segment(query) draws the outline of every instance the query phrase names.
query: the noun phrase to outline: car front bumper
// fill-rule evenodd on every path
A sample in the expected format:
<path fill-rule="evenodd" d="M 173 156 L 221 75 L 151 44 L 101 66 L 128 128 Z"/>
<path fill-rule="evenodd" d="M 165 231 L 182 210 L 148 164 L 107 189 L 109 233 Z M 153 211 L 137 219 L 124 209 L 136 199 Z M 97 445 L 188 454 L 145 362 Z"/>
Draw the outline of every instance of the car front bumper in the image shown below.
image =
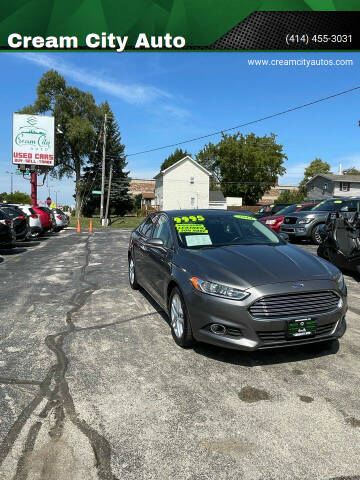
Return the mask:
<path fill-rule="evenodd" d="M 300 238 L 310 238 L 312 229 L 313 227 L 312 223 L 309 224 L 297 225 L 296 224 L 292 225 L 281 225 L 279 231 L 279 233 L 286 233 L 289 237 Z"/>
<path fill-rule="evenodd" d="M 345 333 L 346 327 L 345 316 L 347 308 L 346 297 L 336 290 L 332 281 L 322 280 L 305 282 L 304 294 L 316 291 L 333 291 L 344 301 L 341 307 L 325 313 L 286 316 L 271 319 L 265 318 L 256 318 L 250 314 L 249 307 L 260 298 L 268 296 L 293 294 L 293 282 L 268 285 L 250 289 L 251 295 L 243 301 L 229 300 L 201 293 L 192 288 L 185 296 L 185 300 L 191 323 L 194 338 L 199 341 L 233 349 L 253 351 L 259 349 L 265 349 L 313 343 L 339 338 Z M 288 338 L 286 333 L 289 321 L 301 318 L 309 317 L 316 322 L 316 330 L 315 335 L 302 337 Z M 213 333 L 209 327 L 213 324 L 223 325 L 226 329 L 226 334 Z"/>

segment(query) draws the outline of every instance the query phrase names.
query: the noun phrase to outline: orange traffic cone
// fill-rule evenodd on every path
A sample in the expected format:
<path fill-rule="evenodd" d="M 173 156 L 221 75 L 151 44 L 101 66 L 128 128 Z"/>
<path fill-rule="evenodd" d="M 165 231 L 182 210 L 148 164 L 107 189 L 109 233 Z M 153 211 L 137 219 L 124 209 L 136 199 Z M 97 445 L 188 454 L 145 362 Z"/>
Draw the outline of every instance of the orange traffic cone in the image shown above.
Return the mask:
<path fill-rule="evenodd" d="M 80 221 L 78 218 L 77 223 L 77 233 L 81 233 L 81 230 Z"/>
<path fill-rule="evenodd" d="M 89 227 L 89 233 L 92 233 L 93 231 L 93 224 L 92 220 L 90 220 Z"/>

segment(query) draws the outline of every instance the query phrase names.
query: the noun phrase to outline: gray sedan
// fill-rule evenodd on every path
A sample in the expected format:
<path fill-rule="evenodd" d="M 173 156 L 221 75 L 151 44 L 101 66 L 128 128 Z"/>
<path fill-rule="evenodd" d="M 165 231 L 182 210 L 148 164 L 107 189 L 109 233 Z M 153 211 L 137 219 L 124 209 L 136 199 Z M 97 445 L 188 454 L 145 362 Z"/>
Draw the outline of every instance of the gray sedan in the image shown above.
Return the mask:
<path fill-rule="evenodd" d="M 347 290 L 342 274 L 336 267 L 324 260 L 287 243 L 285 238 L 277 235 L 247 212 L 237 212 L 213 210 L 182 210 L 155 213 L 147 217 L 144 221 L 131 235 L 128 252 L 130 285 L 134 290 L 142 286 L 169 315 L 173 338 L 177 344 L 183 347 L 191 346 L 195 340 L 241 350 L 252 350 L 329 341 L 340 338 L 346 331 Z"/>

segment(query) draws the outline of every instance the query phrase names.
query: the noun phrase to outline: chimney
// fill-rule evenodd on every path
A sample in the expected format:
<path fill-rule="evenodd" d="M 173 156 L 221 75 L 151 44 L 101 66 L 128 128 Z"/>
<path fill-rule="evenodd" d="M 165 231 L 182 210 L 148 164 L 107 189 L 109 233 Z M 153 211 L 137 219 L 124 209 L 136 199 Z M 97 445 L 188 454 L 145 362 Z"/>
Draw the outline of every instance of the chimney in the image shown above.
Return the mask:
<path fill-rule="evenodd" d="M 339 174 L 342 175 L 343 174 L 342 169 L 342 163 L 339 163 Z"/>

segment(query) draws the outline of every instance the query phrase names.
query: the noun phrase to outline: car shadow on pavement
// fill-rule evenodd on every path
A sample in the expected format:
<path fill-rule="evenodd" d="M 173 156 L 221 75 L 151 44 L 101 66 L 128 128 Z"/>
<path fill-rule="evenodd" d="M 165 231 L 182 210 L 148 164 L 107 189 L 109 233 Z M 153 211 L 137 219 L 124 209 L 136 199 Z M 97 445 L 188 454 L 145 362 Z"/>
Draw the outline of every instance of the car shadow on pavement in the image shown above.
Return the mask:
<path fill-rule="evenodd" d="M 270 365 L 303 361 L 325 356 L 337 354 L 339 347 L 339 341 L 335 340 L 333 342 L 327 343 L 328 342 L 310 344 L 301 346 L 283 347 L 273 349 L 253 351 L 254 352 L 232 350 L 219 347 L 208 344 L 196 344 L 193 350 L 200 355 L 225 363 L 247 367 L 265 366 Z"/>
<path fill-rule="evenodd" d="M 21 247 L 19 248 L 23 248 L 34 247 L 40 245 L 40 242 L 36 241 L 31 241 L 32 240 L 28 241 L 17 241 L 16 244 L 16 248 Z"/>
<path fill-rule="evenodd" d="M 10 256 L 22 253 L 27 251 L 27 249 L 25 248 L 20 248 L 14 247 L 16 248 L 6 249 L 0 249 L 0 254 L 4 256 Z"/>

